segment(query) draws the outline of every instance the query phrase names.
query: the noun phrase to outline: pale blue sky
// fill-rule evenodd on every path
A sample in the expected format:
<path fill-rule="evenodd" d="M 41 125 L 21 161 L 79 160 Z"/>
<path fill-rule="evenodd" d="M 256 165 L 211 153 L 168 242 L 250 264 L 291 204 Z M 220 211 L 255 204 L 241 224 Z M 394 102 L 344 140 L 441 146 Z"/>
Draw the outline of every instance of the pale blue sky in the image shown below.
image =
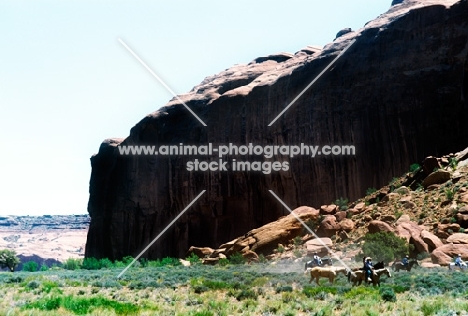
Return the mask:
<path fill-rule="evenodd" d="M 40 1 L 2 0 L 0 4 L 0 121 L 1 143 L 0 168 L 0 215 L 81 214 L 87 212 L 89 178 L 91 171 L 89 158 L 97 151 L 102 140 L 111 137 L 126 137 L 133 126 L 147 114 L 159 109 L 172 97 L 121 45 L 117 39 L 122 38 L 177 94 L 187 92 L 206 77 L 239 63 L 247 63 L 257 57 L 283 51 L 293 53 L 308 45 L 322 46 L 332 41 L 339 30 L 345 27 L 357 29 L 389 8 L 392 0 L 345 0 L 235 1 L 229 2 L 219 1 Z"/>

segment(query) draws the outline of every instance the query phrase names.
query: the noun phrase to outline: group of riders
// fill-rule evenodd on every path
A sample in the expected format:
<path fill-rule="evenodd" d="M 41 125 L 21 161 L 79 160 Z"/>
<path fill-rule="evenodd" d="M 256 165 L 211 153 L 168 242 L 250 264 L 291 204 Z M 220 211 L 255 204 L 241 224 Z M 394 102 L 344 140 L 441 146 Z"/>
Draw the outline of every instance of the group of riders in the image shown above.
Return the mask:
<path fill-rule="evenodd" d="M 367 282 L 371 282 L 374 269 L 372 261 L 372 258 L 368 257 L 364 257 L 363 260 L 363 266 L 362 270 L 366 271 L 365 272 Z M 318 255 L 316 251 L 313 256 L 313 260 L 314 262 L 317 266 L 321 266 L 322 265 L 322 261 L 320 257 Z M 455 258 L 455 266 L 462 267 L 460 266 L 464 263 L 461 257 L 461 254 L 457 254 L 459 255 Z M 401 262 L 406 268 L 409 264 L 409 257 L 407 254 L 406 256 L 402 258 Z"/>

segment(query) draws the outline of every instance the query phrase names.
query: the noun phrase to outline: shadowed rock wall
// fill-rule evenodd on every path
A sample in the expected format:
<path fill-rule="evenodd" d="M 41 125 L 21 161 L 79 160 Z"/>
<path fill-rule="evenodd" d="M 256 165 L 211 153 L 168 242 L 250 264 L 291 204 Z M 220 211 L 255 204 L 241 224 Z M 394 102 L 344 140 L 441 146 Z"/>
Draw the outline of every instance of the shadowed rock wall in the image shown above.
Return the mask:
<path fill-rule="evenodd" d="M 468 115 L 468 1 L 441 1 L 407 2 L 394 5 L 389 11 L 356 32 L 347 32 L 322 49 L 308 47 L 293 55 L 285 53 L 259 58 L 247 65 L 238 65 L 208 78 L 181 97 L 208 126 L 204 127 L 175 99 L 134 126 L 128 138 L 107 140 L 100 146 L 99 153 L 91 158 L 92 170 L 88 209 L 91 219 L 85 256 L 116 259 L 126 255 L 136 255 L 181 211 L 203 190 L 208 190 L 145 255 L 150 258 L 169 256 L 184 256 L 190 245 L 216 246 L 289 213 L 267 192 L 272 189 L 293 209 L 301 205 L 320 206 L 342 196 L 352 200 L 359 197 L 370 187 L 379 187 L 409 169 L 409 165 L 430 155 L 438 156 L 466 148 L 468 139 L 467 119 Z M 261 145 L 355 145 L 356 156 L 274 157 L 275 161 L 288 161 L 291 169 L 266 175 L 260 172 L 187 172 L 185 163 L 190 160 L 218 160 L 218 156 L 202 157 L 174 156 L 120 156 L 117 145 L 150 145 L 209 144 Z M 315 78 L 353 39 L 358 41 L 271 127 L 267 126 L 295 96 Z M 261 161 L 262 157 L 224 157 L 224 160 Z"/>

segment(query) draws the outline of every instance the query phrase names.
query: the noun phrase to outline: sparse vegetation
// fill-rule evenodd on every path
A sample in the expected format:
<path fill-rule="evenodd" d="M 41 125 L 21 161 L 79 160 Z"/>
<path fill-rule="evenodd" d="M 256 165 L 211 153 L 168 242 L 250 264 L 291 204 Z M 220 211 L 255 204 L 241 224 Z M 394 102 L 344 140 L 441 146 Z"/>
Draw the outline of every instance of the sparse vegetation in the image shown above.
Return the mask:
<path fill-rule="evenodd" d="M 448 201 L 452 201 L 454 199 L 455 191 L 455 190 L 450 188 L 446 188 L 444 191 L 446 198 Z"/>
<path fill-rule="evenodd" d="M 446 268 L 432 270 L 418 269 L 409 273 L 395 273 L 392 278 L 383 277 L 380 289 L 365 285 L 352 288 L 345 276 L 339 274 L 334 285 L 330 285 L 327 280 L 322 280 L 320 287 L 308 282 L 308 277 L 302 273 L 303 263 L 278 262 L 277 265 L 263 264 L 214 266 L 196 265 L 188 267 L 166 265 L 131 268 L 121 279 L 115 278 L 121 268 L 94 270 L 67 270 L 47 271 L 33 274 L 26 272 L 0 273 L 0 286 L 3 290 L 3 298 L 0 302 L 0 314 L 29 315 L 117 315 L 172 315 L 176 309 L 178 315 L 234 315 L 243 314 L 260 315 L 267 312 L 282 315 L 315 314 L 323 310 L 326 315 L 390 315 L 402 314 L 406 311 L 418 311 L 433 315 L 449 310 L 456 314 L 465 311 L 468 305 L 464 299 L 468 282 L 468 275 L 463 273 L 446 273 Z M 294 267 L 299 269 L 295 272 L 283 272 Z M 13 300 L 22 303 L 14 306 L 10 305 Z"/>
<path fill-rule="evenodd" d="M 454 171 L 457 168 L 458 164 L 458 160 L 455 158 L 450 158 L 449 161 L 449 167 L 451 167 Z"/>
<path fill-rule="evenodd" d="M 337 205 L 340 210 L 344 210 L 343 211 L 348 209 L 348 202 L 349 202 L 347 198 L 340 197 L 340 198 L 334 201 L 335 205 Z"/>
<path fill-rule="evenodd" d="M 412 164 L 409 169 L 409 172 L 415 174 L 413 173 L 417 173 L 420 170 L 421 166 L 419 164 L 415 163 L 416 164 Z"/>

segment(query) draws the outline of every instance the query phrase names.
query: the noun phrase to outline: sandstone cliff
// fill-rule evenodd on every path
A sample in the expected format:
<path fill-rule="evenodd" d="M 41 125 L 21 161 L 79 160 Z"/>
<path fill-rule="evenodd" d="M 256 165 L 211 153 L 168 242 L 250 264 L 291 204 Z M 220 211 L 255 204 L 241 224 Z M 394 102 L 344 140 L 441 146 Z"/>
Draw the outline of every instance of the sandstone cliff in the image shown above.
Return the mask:
<path fill-rule="evenodd" d="M 307 47 L 293 55 L 284 53 L 258 58 L 247 65 L 237 65 L 205 80 L 180 98 L 208 125 L 203 126 L 175 99 L 134 126 L 126 139 L 112 139 L 104 141 L 97 154 L 91 158 L 92 170 L 88 209 L 91 219 L 85 256 L 116 259 L 126 255 L 137 255 L 201 190 L 208 190 L 190 209 L 146 254 L 150 258 L 165 256 L 184 256 L 190 245 L 216 246 L 289 213 L 267 192 L 272 189 L 291 207 L 327 204 L 341 196 L 354 199 L 362 195 L 368 187 L 379 187 L 408 169 L 409 165 L 429 155 L 440 155 L 467 147 L 468 130 L 465 126 L 468 116 L 468 1 L 433 0 L 429 1 L 406 1 L 394 5 L 387 12 L 355 32 L 346 32 L 322 49 Z M 175 145 L 180 144 L 219 144 L 296 145 L 302 143 L 320 146 L 350 144 L 356 147 L 356 156 L 337 156 L 299 157 L 276 156 L 273 160 L 289 162 L 289 170 L 266 175 L 260 172 L 187 172 L 186 163 L 195 157 L 181 156 L 120 156 L 117 147 L 123 145 Z M 322 71 L 354 38 L 356 43 L 271 127 L 267 126 L 284 107 Z M 263 160 L 258 157 L 240 157 L 239 160 Z M 199 159 L 218 160 L 216 155 Z"/>

